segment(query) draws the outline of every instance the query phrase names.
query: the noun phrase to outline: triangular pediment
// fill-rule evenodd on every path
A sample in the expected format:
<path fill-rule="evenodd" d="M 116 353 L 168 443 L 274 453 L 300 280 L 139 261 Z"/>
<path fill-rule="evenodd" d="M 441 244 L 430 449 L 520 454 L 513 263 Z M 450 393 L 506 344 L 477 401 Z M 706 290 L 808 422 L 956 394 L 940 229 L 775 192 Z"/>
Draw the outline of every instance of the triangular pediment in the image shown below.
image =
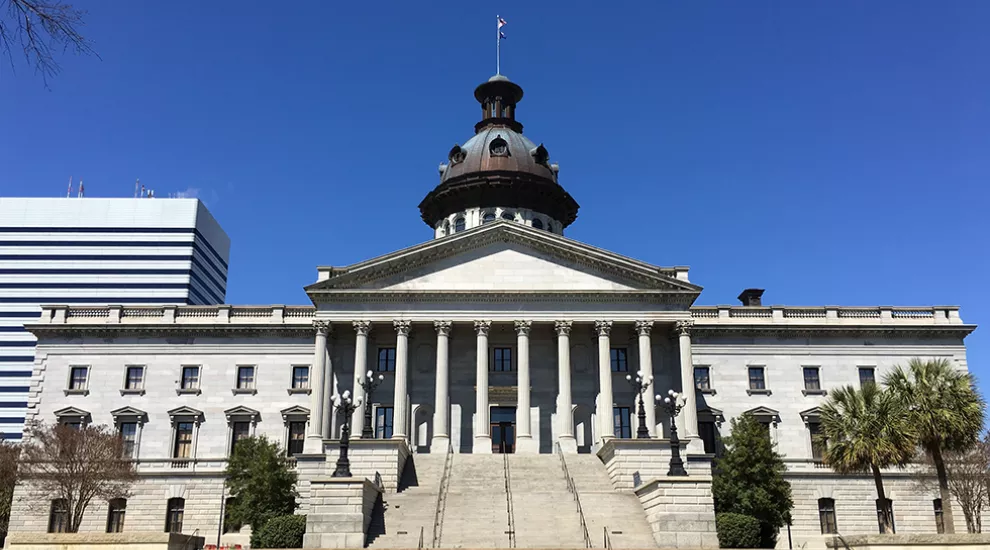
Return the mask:
<path fill-rule="evenodd" d="M 190 417 L 200 419 L 203 417 L 203 412 L 194 408 L 186 406 L 182 406 L 168 411 L 168 415 L 172 418 L 181 417 Z"/>
<path fill-rule="evenodd" d="M 754 416 L 755 417 L 769 418 L 779 420 L 779 411 L 764 406 L 760 406 L 746 411 L 742 414 Z"/>
<path fill-rule="evenodd" d="M 110 413 L 112 417 L 116 418 L 127 417 L 142 419 L 147 419 L 147 414 L 146 412 L 131 406 L 126 406 L 111 411 Z"/>
<path fill-rule="evenodd" d="M 90 412 L 74 407 L 70 406 L 54 411 L 54 415 L 58 418 L 70 417 L 87 418 L 91 416 Z"/>
<path fill-rule="evenodd" d="M 335 268 L 328 278 L 306 288 L 315 302 L 317 295 L 341 290 L 416 292 L 445 291 L 508 292 L 572 291 L 585 292 L 660 291 L 684 295 L 684 301 L 690 304 L 702 288 L 677 278 L 675 269 L 658 267 L 513 222 L 499 221 L 343 268 Z"/>
<path fill-rule="evenodd" d="M 232 408 L 231 408 L 224 411 L 225 416 L 229 419 L 233 417 L 248 417 L 254 419 L 261 417 L 259 411 L 245 406 L 237 406 Z"/>
<path fill-rule="evenodd" d="M 296 405 L 296 406 L 289 407 L 280 411 L 284 420 L 290 417 L 308 417 L 310 412 L 308 408 Z"/>
<path fill-rule="evenodd" d="M 815 407 L 802 411 L 799 414 L 802 419 L 806 422 L 810 420 L 816 419 L 820 417 L 821 413 L 820 407 Z"/>

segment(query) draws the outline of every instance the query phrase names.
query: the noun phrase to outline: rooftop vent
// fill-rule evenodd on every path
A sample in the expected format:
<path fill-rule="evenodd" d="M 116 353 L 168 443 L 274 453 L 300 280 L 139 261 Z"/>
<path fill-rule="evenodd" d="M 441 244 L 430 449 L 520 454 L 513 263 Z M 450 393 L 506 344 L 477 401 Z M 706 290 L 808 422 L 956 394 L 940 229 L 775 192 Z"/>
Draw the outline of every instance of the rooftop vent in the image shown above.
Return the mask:
<path fill-rule="evenodd" d="M 750 288 L 744 290 L 738 297 L 738 298 L 744 306 L 761 306 L 762 304 L 761 298 L 765 290 L 763 289 Z"/>

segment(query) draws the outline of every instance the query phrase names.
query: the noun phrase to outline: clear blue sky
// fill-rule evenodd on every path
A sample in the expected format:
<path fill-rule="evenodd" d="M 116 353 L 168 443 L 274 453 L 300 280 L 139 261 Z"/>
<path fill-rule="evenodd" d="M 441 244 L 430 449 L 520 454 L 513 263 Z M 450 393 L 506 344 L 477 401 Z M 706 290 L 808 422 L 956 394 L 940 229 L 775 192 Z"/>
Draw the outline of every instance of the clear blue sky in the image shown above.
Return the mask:
<path fill-rule="evenodd" d="M 965 321 L 987 325 L 968 338 L 970 365 L 986 386 L 990 380 L 990 299 L 987 294 L 990 160 L 990 2 L 923 2 L 885 1 L 720 2 L 668 1 L 657 2 L 501 2 L 496 8 L 507 21 L 502 70 L 527 91 L 518 113 L 530 138 L 544 143 L 561 167 L 561 182 L 583 207 L 569 237 L 660 265 L 691 265 L 691 279 L 705 288 L 699 304 L 732 303 L 743 287 L 766 287 L 766 304 L 921 305 L 960 304 Z M 0 151 L 0 195 L 56 196 L 65 192 L 68 176 L 83 177 L 88 196 L 131 196 L 136 176 L 162 196 L 175 192 L 198 193 L 233 239 L 228 298 L 231 303 L 307 303 L 302 287 L 316 279 L 316 264 L 345 265 L 432 238 L 415 206 L 438 181 L 436 168 L 452 145 L 469 139 L 480 111 L 472 96 L 473 87 L 494 73 L 495 6 L 479 2 L 147 2 L 74 0 L 89 11 L 85 32 L 102 58 L 68 56 L 49 89 L 24 66 L 0 68 L 0 114 L 4 138 Z"/>

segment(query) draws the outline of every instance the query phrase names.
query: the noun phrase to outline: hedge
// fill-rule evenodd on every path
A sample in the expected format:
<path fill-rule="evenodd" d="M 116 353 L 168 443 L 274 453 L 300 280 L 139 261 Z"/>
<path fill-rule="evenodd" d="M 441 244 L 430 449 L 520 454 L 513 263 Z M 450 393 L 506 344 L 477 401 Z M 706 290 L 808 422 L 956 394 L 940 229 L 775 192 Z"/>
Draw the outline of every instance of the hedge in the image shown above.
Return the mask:
<path fill-rule="evenodd" d="M 285 515 L 275 517 L 265 522 L 261 528 L 252 532 L 251 541 L 252 548 L 303 548 L 303 536 L 306 530 L 306 515 Z"/>
<path fill-rule="evenodd" d="M 751 516 L 734 513 L 722 513 L 716 515 L 716 526 L 720 548 L 760 548 L 761 536 L 761 526 L 759 520 Z"/>

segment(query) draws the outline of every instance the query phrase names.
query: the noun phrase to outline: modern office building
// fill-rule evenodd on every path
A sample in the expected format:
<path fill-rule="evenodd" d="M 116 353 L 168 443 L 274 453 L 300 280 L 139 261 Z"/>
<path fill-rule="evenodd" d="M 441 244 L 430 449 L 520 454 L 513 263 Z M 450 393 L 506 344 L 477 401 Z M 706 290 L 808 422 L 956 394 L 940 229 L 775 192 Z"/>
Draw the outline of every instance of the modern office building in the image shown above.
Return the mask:
<path fill-rule="evenodd" d="M 99 198 L 0 198 L 0 438 L 21 440 L 35 350 L 35 337 L 22 326 L 37 319 L 43 304 L 119 304 L 138 305 L 161 304 L 203 305 L 224 303 L 230 239 L 199 199 Z"/>

